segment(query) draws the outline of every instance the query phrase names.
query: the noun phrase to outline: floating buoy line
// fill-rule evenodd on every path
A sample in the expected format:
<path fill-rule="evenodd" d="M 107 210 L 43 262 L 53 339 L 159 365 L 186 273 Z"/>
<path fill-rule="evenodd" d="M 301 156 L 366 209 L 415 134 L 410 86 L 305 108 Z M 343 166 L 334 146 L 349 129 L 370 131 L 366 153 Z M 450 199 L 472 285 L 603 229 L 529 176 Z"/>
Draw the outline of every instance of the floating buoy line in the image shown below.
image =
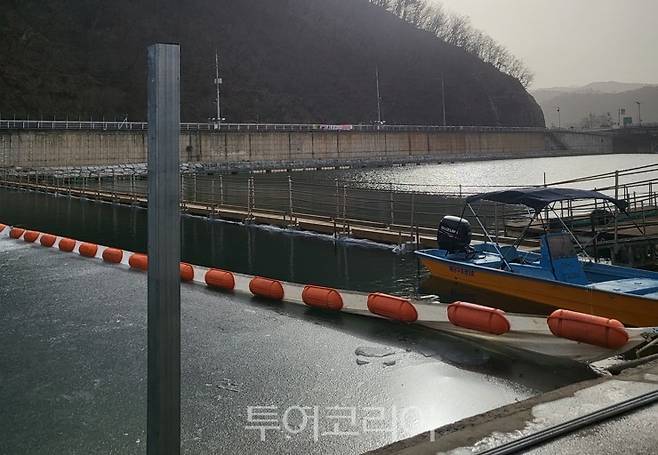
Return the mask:
<path fill-rule="evenodd" d="M 617 320 L 559 309 L 553 312 L 548 318 L 528 315 L 508 314 L 499 309 L 466 302 L 443 303 L 427 303 L 379 292 L 367 293 L 334 289 L 318 285 L 290 283 L 271 278 L 238 273 L 217 268 L 209 268 L 180 262 L 180 278 L 182 282 L 202 285 L 225 292 L 242 293 L 269 300 L 300 304 L 322 311 L 341 312 L 387 319 L 403 323 L 415 323 L 438 330 L 501 343 L 518 349 L 585 362 L 602 359 L 632 349 L 658 333 L 657 328 L 627 328 Z M 36 247 L 55 249 L 63 253 L 69 253 L 142 272 L 148 272 L 148 259 L 147 255 L 81 241 L 46 233 L 0 224 L 0 237 L 21 240 Z"/>

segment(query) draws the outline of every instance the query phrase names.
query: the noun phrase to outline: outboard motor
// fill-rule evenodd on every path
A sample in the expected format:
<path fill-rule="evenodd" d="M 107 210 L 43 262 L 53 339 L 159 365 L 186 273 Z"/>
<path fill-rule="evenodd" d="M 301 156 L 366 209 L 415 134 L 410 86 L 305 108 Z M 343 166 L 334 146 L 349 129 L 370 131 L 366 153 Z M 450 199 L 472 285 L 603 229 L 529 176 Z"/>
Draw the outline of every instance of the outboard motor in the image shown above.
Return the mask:
<path fill-rule="evenodd" d="M 445 216 L 441 221 L 438 227 L 437 237 L 438 247 L 440 249 L 446 250 L 450 253 L 468 252 L 472 236 L 472 230 L 469 222 L 465 219 L 453 216 Z"/>

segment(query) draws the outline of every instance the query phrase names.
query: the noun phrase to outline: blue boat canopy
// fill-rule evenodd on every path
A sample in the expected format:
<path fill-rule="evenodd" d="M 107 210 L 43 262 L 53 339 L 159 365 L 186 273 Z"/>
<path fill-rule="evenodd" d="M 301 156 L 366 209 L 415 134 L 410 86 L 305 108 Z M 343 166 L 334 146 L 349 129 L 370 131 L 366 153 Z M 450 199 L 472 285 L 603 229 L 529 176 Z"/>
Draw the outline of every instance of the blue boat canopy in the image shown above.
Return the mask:
<path fill-rule="evenodd" d="M 483 193 L 467 197 L 465 202 L 470 203 L 480 200 L 484 200 L 504 203 L 509 204 L 520 204 L 530 207 L 536 211 L 540 211 L 555 202 L 569 200 L 592 199 L 599 199 L 608 201 L 618 207 L 621 211 L 625 211 L 628 206 L 627 202 L 619 200 L 596 191 L 566 188 L 534 187 L 529 188 L 522 188 Z"/>

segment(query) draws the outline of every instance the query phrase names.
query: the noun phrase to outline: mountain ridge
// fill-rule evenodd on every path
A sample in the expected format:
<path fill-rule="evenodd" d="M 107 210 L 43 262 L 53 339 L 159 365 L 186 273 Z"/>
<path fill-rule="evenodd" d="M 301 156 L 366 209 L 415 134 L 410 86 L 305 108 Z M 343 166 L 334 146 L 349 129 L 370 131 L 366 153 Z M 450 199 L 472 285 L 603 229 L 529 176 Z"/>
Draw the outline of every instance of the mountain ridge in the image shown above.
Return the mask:
<path fill-rule="evenodd" d="M 172 0 L 158 1 L 158 9 L 141 2 L 118 0 L 110 3 L 97 0 L 52 0 L 46 4 L 33 0 L 8 0 L 0 25 L 7 46 L 0 49 L 0 57 L 7 63 L 0 68 L 0 111 L 6 116 L 80 117 L 145 119 L 146 101 L 146 46 L 154 42 L 177 42 L 181 44 L 181 86 L 182 118 L 186 121 L 205 121 L 214 114 L 214 49 L 219 48 L 223 81 L 222 106 L 228 122 L 368 123 L 377 119 L 375 68 L 379 68 L 383 119 L 389 123 L 410 124 L 442 124 L 441 78 L 445 81 L 447 125 L 478 125 L 544 126 L 543 114 L 534 100 L 516 80 L 456 48 L 447 44 L 363 0 L 273 0 L 265 3 L 255 0 L 190 0 L 183 5 Z"/>

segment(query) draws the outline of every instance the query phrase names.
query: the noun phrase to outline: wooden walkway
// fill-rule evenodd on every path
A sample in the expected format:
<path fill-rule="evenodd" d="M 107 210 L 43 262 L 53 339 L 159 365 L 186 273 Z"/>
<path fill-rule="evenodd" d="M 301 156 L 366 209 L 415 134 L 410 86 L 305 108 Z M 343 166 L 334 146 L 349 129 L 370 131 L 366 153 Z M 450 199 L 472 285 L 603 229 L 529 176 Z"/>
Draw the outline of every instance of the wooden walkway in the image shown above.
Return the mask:
<path fill-rule="evenodd" d="M 227 205 L 197 203 L 192 201 L 181 201 L 181 212 L 207 218 L 276 226 L 331 235 L 337 238 L 348 237 L 393 245 L 415 244 L 418 248 L 433 248 L 437 247 L 436 236 L 436 227 L 414 226 L 399 224 L 388 225 L 370 221 L 347 218 L 347 219 L 298 213 L 292 213 Z M 62 187 L 32 183 L 0 181 L 1 187 L 46 193 L 136 207 L 147 208 L 147 198 L 141 194 L 74 187 Z M 522 246 L 529 248 L 539 248 L 539 241 L 532 239 L 523 241 Z M 514 244 L 515 237 L 498 236 L 498 241 L 503 244 Z M 474 233 L 472 238 L 476 241 L 486 241 L 484 234 Z"/>

